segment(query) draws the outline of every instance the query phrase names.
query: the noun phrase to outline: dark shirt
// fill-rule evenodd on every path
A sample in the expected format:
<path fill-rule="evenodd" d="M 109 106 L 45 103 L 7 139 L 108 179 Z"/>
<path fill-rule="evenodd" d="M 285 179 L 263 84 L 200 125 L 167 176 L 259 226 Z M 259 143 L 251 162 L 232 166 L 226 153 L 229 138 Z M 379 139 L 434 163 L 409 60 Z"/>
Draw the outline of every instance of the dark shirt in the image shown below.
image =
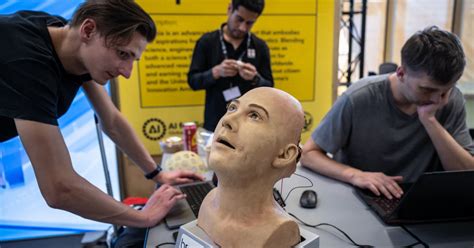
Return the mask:
<path fill-rule="evenodd" d="M 217 124 L 220 119 L 226 112 L 226 102 L 222 92 L 234 86 L 238 86 L 242 95 L 252 89 L 262 86 L 266 86 L 273 87 L 274 84 L 270 64 L 270 58 L 269 49 L 265 42 L 252 34 L 249 48 L 255 50 L 255 57 L 249 59 L 248 52 L 243 56 L 242 61 L 254 65 L 259 75 L 259 79 L 255 82 L 245 80 L 238 75 L 232 77 L 220 78 L 215 80 L 212 75 L 212 68 L 222 62 L 225 58 L 221 46 L 219 30 L 204 34 L 197 42 L 194 50 L 190 70 L 188 74 L 188 84 L 194 90 L 206 89 L 204 121 L 204 128 L 210 131 L 214 131 Z M 231 43 L 224 41 L 228 54 L 228 58 L 237 60 L 247 49 L 247 37 L 245 37 L 238 48 L 234 49 Z"/>
<path fill-rule="evenodd" d="M 0 15 L 0 32 L 2 36 L 0 42 L 0 142 L 7 140 L 17 135 L 14 118 L 39 122 L 54 125 L 58 125 L 57 119 L 65 113 L 70 106 L 76 94 L 83 82 L 91 80 L 90 74 L 78 76 L 67 73 L 63 67 L 54 49 L 47 27 L 52 26 L 63 26 L 67 23 L 65 19 L 42 12 L 26 11 L 22 11 L 9 15 Z"/>

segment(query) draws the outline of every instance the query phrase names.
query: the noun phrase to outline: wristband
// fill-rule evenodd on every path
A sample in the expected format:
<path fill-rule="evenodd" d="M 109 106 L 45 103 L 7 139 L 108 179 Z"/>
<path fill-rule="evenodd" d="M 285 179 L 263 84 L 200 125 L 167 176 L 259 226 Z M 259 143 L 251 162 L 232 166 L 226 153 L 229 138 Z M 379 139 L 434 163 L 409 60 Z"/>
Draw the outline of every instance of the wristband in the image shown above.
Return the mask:
<path fill-rule="evenodd" d="M 145 178 L 149 179 L 150 180 L 152 179 L 162 171 L 162 168 L 159 166 L 157 166 L 154 170 L 146 174 L 145 173 Z"/>

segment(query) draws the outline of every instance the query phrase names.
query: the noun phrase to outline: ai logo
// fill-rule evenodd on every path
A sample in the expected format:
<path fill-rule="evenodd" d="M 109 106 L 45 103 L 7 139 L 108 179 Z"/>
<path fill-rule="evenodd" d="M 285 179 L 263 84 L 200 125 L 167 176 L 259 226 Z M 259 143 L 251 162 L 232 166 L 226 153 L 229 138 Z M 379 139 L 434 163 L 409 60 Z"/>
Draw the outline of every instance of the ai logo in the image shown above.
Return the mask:
<path fill-rule="evenodd" d="M 142 131 L 145 137 L 151 140 L 156 141 L 164 137 L 166 133 L 166 127 L 165 123 L 161 120 L 157 118 L 151 118 L 144 122 L 142 129 Z"/>

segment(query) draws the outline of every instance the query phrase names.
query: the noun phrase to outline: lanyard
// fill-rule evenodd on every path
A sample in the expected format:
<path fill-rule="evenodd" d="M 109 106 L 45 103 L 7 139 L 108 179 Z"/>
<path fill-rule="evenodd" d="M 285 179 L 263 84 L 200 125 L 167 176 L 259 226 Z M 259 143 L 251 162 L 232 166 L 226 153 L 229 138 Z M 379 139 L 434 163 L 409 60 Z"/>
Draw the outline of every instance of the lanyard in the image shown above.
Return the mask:
<path fill-rule="evenodd" d="M 224 55 L 225 59 L 228 59 L 228 54 L 227 49 L 224 42 L 223 33 L 223 28 L 225 24 L 223 24 L 219 30 L 221 47 L 222 51 L 222 52 Z M 244 56 L 249 48 L 250 46 L 251 38 L 251 34 L 252 33 L 248 32 L 246 46 L 246 48 L 238 58 L 237 60 L 241 61 Z"/>

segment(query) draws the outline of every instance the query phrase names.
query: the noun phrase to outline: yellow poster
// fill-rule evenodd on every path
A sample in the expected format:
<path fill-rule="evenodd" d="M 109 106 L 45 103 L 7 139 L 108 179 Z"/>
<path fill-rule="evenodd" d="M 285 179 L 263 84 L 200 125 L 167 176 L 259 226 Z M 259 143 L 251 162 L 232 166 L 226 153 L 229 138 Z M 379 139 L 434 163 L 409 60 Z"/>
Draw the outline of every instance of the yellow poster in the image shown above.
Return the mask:
<path fill-rule="evenodd" d="M 160 1 L 143 0 L 137 2 L 151 15 L 157 26 L 158 34 L 154 42 L 148 45 L 139 62 L 135 64 L 131 79 L 126 80 L 120 77 L 118 87 L 118 98 L 121 111 L 139 133 L 148 150 L 153 154 L 161 153 L 158 141 L 169 136 L 180 136 L 182 132 L 181 126 L 183 122 L 194 121 L 200 126 L 203 121 L 204 90 L 194 91 L 187 85 L 187 76 L 195 43 L 202 34 L 218 29 L 227 19 L 227 9 L 229 2 L 220 0 L 192 1 L 188 0 Z M 270 49 L 271 61 L 275 87 L 289 92 L 302 102 L 306 112 L 307 126 L 303 136 L 304 141 L 332 103 L 332 86 L 335 79 L 335 47 L 334 32 L 338 31 L 335 15 L 337 7 L 335 1 L 297 0 L 275 0 L 267 2 L 264 10 L 251 32 L 266 41 Z"/>

